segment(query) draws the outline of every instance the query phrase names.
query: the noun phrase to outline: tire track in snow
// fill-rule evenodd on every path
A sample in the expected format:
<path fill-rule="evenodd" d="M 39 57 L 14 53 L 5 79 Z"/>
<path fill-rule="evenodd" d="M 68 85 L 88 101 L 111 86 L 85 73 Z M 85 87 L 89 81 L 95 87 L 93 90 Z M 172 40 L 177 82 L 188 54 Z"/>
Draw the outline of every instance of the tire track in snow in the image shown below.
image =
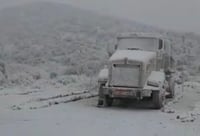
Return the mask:
<path fill-rule="evenodd" d="M 60 94 L 48 97 L 45 97 L 32 99 L 18 105 L 13 105 L 11 108 L 11 109 L 16 110 L 29 109 L 33 110 L 34 109 L 38 109 L 45 108 L 56 105 L 63 103 L 67 103 L 90 98 L 95 97 L 99 94 L 97 92 L 93 91 L 78 91 L 80 92 L 75 92 L 64 94 Z M 29 94 L 28 92 L 27 95 Z"/>

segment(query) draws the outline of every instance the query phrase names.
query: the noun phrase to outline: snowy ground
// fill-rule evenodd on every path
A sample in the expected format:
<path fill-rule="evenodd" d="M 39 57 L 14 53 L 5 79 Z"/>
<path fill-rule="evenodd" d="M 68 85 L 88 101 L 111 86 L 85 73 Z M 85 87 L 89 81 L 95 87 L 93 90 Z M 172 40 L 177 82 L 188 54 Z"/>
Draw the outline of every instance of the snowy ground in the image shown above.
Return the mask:
<path fill-rule="evenodd" d="M 53 90 L 47 91 L 43 91 L 31 90 L 26 88 L 4 89 L 0 90 L 0 132 L 5 136 L 13 136 L 11 135 L 20 136 L 53 136 L 57 135 L 92 136 L 108 135 L 113 136 L 124 135 L 131 136 L 133 135 L 142 136 L 146 135 L 151 136 L 199 136 L 200 130 L 200 122 L 199 115 L 200 107 L 199 109 L 200 95 L 199 91 L 200 85 L 197 78 L 192 78 L 191 82 L 187 82 L 182 86 L 180 85 L 176 87 L 177 92 L 175 100 L 169 100 L 164 110 L 153 110 L 147 106 L 146 108 L 145 102 L 137 104 L 117 103 L 111 108 L 96 108 L 97 98 L 93 98 L 78 100 L 82 98 L 86 98 L 97 95 L 93 92 L 83 91 L 77 91 L 74 93 L 69 92 L 66 94 L 60 91 L 53 92 Z"/>
<path fill-rule="evenodd" d="M 174 114 L 167 114 L 156 110 L 152 110 L 129 108 L 116 107 L 110 108 L 95 108 L 96 100 L 97 99 L 93 98 L 92 99 L 84 100 L 72 103 L 58 105 L 50 108 L 40 109 L 32 111 L 23 110 L 19 111 L 2 111 L 0 118 L 1 118 L 0 128 L 1 132 L 5 136 L 9 136 L 13 135 L 18 136 L 36 136 L 34 135 L 41 136 L 70 135 L 79 136 L 98 136 L 105 135 L 116 136 L 126 134 L 127 136 L 136 134 L 139 136 L 143 136 L 148 134 L 148 136 L 170 136 L 199 136 L 199 120 L 192 123 L 183 124 L 176 120 Z"/>

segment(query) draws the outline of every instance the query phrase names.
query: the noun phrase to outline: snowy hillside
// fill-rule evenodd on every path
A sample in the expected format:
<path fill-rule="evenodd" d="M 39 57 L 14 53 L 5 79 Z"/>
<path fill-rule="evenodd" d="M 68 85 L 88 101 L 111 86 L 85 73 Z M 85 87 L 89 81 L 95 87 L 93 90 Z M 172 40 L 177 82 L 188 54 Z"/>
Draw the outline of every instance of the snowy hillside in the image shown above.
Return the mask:
<path fill-rule="evenodd" d="M 200 50 L 198 47 L 200 41 L 198 40 L 199 36 L 192 34 L 181 34 L 173 32 L 168 32 L 127 20 L 122 20 L 111 17 L 99 15 L 88 11 L 77 9 L 67 5 L 47 2 L 39 2 L 26 5 L 7 8 L 0 11 L 0 56 L 1 66 L 0 79 L 2 84 L 5 83 L 11 85 L 29 85 L 38 81 L 53 79 L 60 82 L 60 78 L 67 80 L 70 75 L 86 78 L 90 81 L 93 76 L 95 76 L 105 63 L 108 57 L 107 50 L 107 46 L 114 46 L 114 39 L 117 34 L 121 32 L 159 32 L 168 37 L 173 41 L 175 51 L 174 54 L 176 56 L 178 65 L 188 65 L 194 61 L 193 55 L 199 54 Z"/>
<path fill-rule="evenodd" d="M 15 84 L 32 83 L 35 79 L 55 77 L 63 75 L 81 75 L 92 76 L 97 73 L 106 61 L 107 57 L 107 45 L 114 45 L 114 38 L 118 32 L 124 32 L 133 30 L 136 31 L 152 31 L 151 28 L 146 29 L 144 25 L 140 25 L 137 23 L 127 21 L 123 21 L 110 17 L 106 17 L 86 11 L 81 10 L 65 5 L 55 3 L 39 2 L 41 3 L 36 3 L 4 9 L 0 11 L 0 56 L 3 63 L 5 63 L 6 71 L 4 75 L 8 76 L 8 81 Z"/>

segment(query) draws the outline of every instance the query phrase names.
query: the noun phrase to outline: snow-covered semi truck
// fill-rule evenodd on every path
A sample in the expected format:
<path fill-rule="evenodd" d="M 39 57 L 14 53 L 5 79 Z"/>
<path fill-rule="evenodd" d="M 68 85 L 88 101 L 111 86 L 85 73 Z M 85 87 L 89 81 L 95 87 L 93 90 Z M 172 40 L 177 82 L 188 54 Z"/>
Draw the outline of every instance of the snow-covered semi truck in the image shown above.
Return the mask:
<path fill-rule="evenodd" d="M 160 36 L 151 34 L 128 34 L 122 35 L 117 38 L 117 43 L 115 47 L 115 51 L 113 52 L 108 62 L 108 66 L 101 70 L 99 74 L 98 82 L 99 86 L 99 95 L 98 106 L 111 106 L 114 99 L 136 99 L 141 100 L 146 97 L 152 98 L 154 108 L 159 109 L 164 106 L 165 100 L 166 92 L 168 92 L 168 97 L 174 98 L 174 81 L 172 76 L 174 72 L 173 67 L 173 61 L 172 56 L 171 45 L 169 41 L 165 39 Z"/>

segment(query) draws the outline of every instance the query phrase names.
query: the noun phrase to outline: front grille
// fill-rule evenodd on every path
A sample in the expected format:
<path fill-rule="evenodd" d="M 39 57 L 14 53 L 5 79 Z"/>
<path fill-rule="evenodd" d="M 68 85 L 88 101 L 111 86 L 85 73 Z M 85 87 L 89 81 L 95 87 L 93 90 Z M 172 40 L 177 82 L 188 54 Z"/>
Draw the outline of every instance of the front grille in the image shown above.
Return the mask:
<path fill-rule="evenodd" d="M 140 66 L 132 65 L 114 65 L 112 69 L 111 78 L 111 86 L 122 87 L 139 87 L 140 77 Z"/>

